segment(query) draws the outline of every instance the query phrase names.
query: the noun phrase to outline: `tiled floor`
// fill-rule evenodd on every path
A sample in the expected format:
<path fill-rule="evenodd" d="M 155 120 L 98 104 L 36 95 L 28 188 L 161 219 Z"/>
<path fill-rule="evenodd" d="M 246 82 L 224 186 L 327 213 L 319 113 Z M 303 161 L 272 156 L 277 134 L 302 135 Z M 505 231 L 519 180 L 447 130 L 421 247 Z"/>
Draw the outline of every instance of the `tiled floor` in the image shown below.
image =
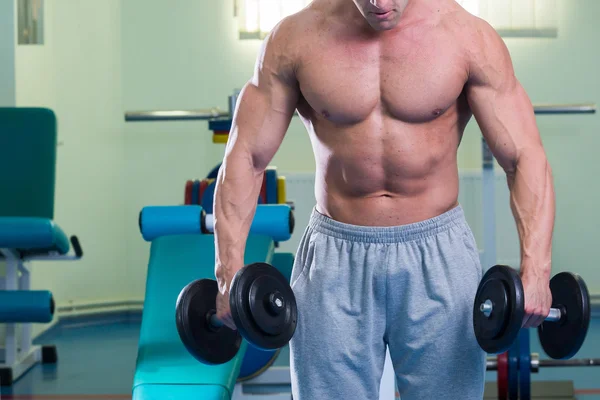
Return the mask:
<path fill-rule="evenodd" d="M 130 399 L 140 325 L 138 320 L 125 320 L 88 326 L 68 326 L 56 329 L 40 338 L 39 343 L 49 343 L 57 345 L 59 361 L 55 366 L 36 366 L 13 386 L 12 390 L 3 389 L 1 393 L 2 400 L 19 399 L 39 400 L 50 399 L 78 400 L 103 399 Z M 573 380 L 578 391 L 578 397 L 585 400 L 600 399 L 600 368 L 553 368 L 547 369 L 534 376 L 534 380 Z M 600 357 L 600 321 L 593 321 L 586 343 L 577 357 Z M 540 353 L 540 348 L 534 331 L 532 335 L 532 351 Z M 288 353 L 283 351 L 276 365 L 286 364 Z M 488 380 L 495 380 L 496 376 L 494 372 L 488 372 Z"/>

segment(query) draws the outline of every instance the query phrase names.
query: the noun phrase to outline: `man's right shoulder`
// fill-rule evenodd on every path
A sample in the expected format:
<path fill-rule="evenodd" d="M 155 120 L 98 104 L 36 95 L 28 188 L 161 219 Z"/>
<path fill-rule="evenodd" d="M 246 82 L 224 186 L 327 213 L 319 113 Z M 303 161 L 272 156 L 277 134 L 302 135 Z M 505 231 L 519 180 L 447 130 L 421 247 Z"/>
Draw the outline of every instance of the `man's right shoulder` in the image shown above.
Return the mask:
<path fill-rule="evenodd" d="M 291 53 L 302 52 L 306 45 L 309 45 L 322 22 L 323 18 L 323 13 L 318 4 L 321 1 L 315 1 L 303 9 L 282 19 L 271 31 L 267 37 L 266 41 L 280 49 Z"/>

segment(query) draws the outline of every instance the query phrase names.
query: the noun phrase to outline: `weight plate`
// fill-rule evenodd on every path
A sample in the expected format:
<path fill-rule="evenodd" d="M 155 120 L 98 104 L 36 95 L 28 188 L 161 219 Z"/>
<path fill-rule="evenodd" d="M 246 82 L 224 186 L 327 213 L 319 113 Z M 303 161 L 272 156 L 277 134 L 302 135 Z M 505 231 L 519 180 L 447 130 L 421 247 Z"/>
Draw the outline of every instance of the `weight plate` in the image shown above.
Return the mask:
<path fill-rule="evenodd" d="M 591 314 L 589 293 L 586 284 L 579 275 L 567 272 L 561 272 L 553 277 L 550 281 L 550 287 L 553 299 L 552 307 L 561 309 L 563 315 L 560 322 L 545 322 L 538 327 L 539 339 L 544 350 L 548 356 L 554 359 L 570 359 L 579 351 L 585 339 L 589 326 Z"/>
<path fill-rule="evenodd" d="M 204 178 L 201 182 L 200 180 L 199 191 L 199 200 L 198 204 L 200 205 L 204 204 L 204 197 L 203 197 L 206 191 L 206 189 L 209 185 L 209 180 L 205 179 Z"/>
<path fill-rule="evenodd" d="M 509 400 L 518 400 L 519 382 L 519 353 L 518 340 L 515 340 L 511 346 L 508 351 L 508 384 Z"/>
<path fill-rule="evenodd" d="M 274 167 L 266 168 L 266 204 L 276 204 L 278 200 L 278 194 L 277 196 L 278 188 L 278 182 L 277 171 Z"/>
<path fill-rule="evenodd" d="M 266 184 L 267 186 L 266 170 L 263 174 L 263 181 L 260 192 L 259 197 L 258 204 L 267 204 L 267 193 Z"/>
<path fill-rule="evenodd" d="M 237 380 L 237 382 L 244 382 L 255 378 L 259 376 L 272 366 L 277 359 L 282 349 L 270 350 L 261 350 L 249 344 L 245 353 L 244 357 Z"/>
<path fill-rule="evenodd" d="M 531 364 L 530 341 L 529 329 L 522 329 L 518 339 L 520 351 L 519 364 L 519 398 L 522 400 L 531 400 Z"/>
<path fill-rule="evenodd" d="M 192 197 L 192 195 L 193 181 L 189 180 L 186 182 L 185 189 L 184 204 L 187 205 L 191 205 Z"/>
<path fill-rule="evenodd" d="M 260 349 L 267 350 L 280 348 L 287 344 L 295 332 L 297 321 L 297 308 L 294 294 L 286 278 L 274 267 L 265 263 L 254 263 L 246 266 L 237 272 L 232 282 L 230 294 L 230 305 L 232 316 L 241 335 L 251 344 Z M 277 314 L 272 308 L 275 299 L 280 306 Z M 271 297 L 275 293 L 275 298 Z"/>
<path fill-rule="evenodd" d="M 522 324 L 524 313 L 524 296 L 522 282 L 516 270 L 504 265 L 496 265 L 486 272 L 481 281 L 476 294 L 473 309 L 473 322 L 475 335 L 481 348 L 488 353 L 501 353 L 507 351 L 516 339 Z M 492 302 L 493 309 L 490 315 L 486 316 L 480 309 L 481 305 L 488 300 Z"/>
<path fill-rule="evenodd" d="M 497 378 L 498 396 L 498 400 L 507 400 L 508 396 L 508 353 L 504 352 L 497 356 Z"/>
<path fill-rule="evenodd" d="M 176 325 L 181 340 L 189 353 L 200 362 L 210 365 L 216 365 L 225 363 L 231 360 L 238 352 L 242 342 L 241 335 L 236 331 L 224 326 L 217 328 L 212 326 L 209 322 L 210 315 L 214 314 L 216 310 L 216 298 L 218 291 L 218 286 L 215 280 L 204 279 L 191 282 L 181 291 L 176 304 Z"/>
<path fill-rule="evenodd" d="M 206 177 L 208 179 L 215 179 L 218 177 L 218 173 L 220 169 L 221 165 L 221 163 L 220 163 L 214 167 L 208 174 Z"/>
<path fill-rule="evenodd" d="M 199 189 L 200 183 L 198 180 L 194 180 L 193 183 L 191 204 L 194 205 L 198 205 L 199 203 L 199 198 L 198 193 L 199 195 Z"/>

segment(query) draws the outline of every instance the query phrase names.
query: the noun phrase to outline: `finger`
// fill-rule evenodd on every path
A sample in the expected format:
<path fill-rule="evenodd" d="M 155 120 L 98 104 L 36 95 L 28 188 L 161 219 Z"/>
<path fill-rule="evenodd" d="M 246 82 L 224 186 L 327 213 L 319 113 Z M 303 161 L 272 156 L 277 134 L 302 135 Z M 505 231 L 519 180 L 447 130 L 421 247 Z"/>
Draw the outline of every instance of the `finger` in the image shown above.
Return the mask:
<path fill-rule="evenodd" d="M 233 319 L 230 314 L 226 319 L 225 325 L 231 329 L 233 330 L 237 330 L 237 328 Z"/>
<path fill-rule="evenodd" d="M 530 328 L 530 326 L 533 315 L 528 313 L 526 314 L 525 314 L 522 325 L 522 328 Z"/>
<path fill-rule="evenodd" d="M 543 323 L 546 316 L 544 313 L 536 313 L 532 318 L 531 322 L 530 320 L 531 327 L 537 328 L 539 326 Z"/>

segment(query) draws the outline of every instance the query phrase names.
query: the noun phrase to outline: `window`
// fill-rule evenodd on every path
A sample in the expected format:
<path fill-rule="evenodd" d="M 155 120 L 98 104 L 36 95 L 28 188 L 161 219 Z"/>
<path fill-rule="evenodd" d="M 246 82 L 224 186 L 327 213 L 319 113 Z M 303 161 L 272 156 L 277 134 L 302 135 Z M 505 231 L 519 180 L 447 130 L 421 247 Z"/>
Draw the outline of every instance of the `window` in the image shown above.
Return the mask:
<path fill-rule="evenodd" d="M 264 39 L 266 36 L 283 18 L 299 11 L 308 5 L 313 0 L 236 0 L 236 8 L 235 12 L 239 22 L 240 39 Z"/>
<path fill-rule="evenodd" d="M 557 0 L 456 0 L 468 11 L 486 20 L 504 37 L 556 37 L 558 32 L 557 25 Z M 313 0 L 235 0 L 235 13 L 239 22 L 240 39 L 263 39 L 281 19 L 298 11 L 307 6 Z"/>
<path fill-rule="evenodd" d="M 502 37 L 556 37 L 558 33 L 557 20 L 557 0 L 457 0 L 465 9 L 489 22 L 499 33 Z"/>

